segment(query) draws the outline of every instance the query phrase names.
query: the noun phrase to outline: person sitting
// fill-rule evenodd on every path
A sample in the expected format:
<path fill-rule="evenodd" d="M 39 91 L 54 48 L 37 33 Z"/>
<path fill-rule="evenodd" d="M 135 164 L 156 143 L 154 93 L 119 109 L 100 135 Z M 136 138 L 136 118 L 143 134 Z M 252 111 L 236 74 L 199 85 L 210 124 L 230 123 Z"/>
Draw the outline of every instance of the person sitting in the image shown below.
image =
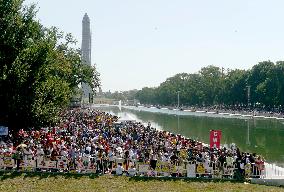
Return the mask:
<path fill-rule="evenodd" d="M 135 176 L 137 171 L 136 172 L 136 168 L 132 165 L 130 169 L 128 171 L 128 176 Z"/>
<path fill-rule="evenodd" d="M 116 171 L 116 175 L 120 175 L 121 176 L 123 174 L 124 170 L 124 168 L 123 168 L 121 163 L 120 162 L 115 170 Z"/>

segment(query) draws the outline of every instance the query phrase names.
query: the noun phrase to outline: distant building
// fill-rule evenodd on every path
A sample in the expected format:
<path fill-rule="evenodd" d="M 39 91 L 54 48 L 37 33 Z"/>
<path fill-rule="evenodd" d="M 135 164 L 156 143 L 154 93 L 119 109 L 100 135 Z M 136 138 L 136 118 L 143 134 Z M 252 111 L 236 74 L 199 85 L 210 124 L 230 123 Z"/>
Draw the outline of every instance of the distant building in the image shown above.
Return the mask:
<path fill-rule="evenodd" d="M 101 87 L 100 86 L 98 87 L 94 90 L 94 95 L 96 98 L 99 97 L 103 97 L 104 96 L 104 92 L 103 92 Z"/>
<path fill-rule="evenodd" d="M 91 65 L 91 35 L 90 24 L 90 20 L 87 14 L 88 13 L 86 13 L 83 18 L 82 23 L 82 35 L 81 56 L 83 64 L 90 65 Z M 82 83 L 83 99 L 89 98 L 89 94 L 93 94 L 90 86 L 85 83 Z"/>

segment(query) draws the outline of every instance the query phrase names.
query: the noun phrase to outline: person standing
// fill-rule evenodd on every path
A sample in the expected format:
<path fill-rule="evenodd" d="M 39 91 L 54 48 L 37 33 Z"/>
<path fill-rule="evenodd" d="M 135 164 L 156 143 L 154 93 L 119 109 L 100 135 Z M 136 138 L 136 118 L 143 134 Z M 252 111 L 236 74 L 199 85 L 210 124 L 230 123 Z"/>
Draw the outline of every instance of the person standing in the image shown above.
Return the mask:
<path fill-rule="evenodd" d="M 18 147 L 15 153 L 15 157 L 14 155 L 16 163 L 16 169 L 19 170 L 20 169 L 20 165 L 23 155 L 23 153 L 20 147 Z"/>

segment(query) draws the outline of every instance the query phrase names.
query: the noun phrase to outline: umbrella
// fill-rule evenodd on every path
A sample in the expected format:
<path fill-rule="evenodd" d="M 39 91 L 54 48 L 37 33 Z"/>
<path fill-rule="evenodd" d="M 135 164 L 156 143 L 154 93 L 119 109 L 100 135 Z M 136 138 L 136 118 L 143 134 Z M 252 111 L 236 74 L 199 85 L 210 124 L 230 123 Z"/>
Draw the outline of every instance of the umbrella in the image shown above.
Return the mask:
<path fill-rule="evenodd" d="M 28 145 L 21 143 L 23 144 L 18 145 L 17 148 L 26 148 L 27 146 Z"/>

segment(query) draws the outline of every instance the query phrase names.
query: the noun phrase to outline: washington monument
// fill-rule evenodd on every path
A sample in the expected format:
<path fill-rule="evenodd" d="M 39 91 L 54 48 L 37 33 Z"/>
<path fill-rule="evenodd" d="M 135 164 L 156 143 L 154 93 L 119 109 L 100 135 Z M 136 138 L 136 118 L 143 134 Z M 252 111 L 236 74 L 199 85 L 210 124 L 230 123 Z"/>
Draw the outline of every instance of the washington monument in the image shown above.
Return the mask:
<path fill-rule="evenodd" d="M 91 35 L 90 24 L 90 20 L 87 14 L 88 13 L 86 13 L 83 18 L 82 23 L 82 39 L 81 52 L 81 56 L 83 64 L 90 65 L 91 65 Z M 83 99 L 85 98 L 89 98 L 89 94 L 92 93 L 91 87 L 85 83 L 82 83 Z"/>

